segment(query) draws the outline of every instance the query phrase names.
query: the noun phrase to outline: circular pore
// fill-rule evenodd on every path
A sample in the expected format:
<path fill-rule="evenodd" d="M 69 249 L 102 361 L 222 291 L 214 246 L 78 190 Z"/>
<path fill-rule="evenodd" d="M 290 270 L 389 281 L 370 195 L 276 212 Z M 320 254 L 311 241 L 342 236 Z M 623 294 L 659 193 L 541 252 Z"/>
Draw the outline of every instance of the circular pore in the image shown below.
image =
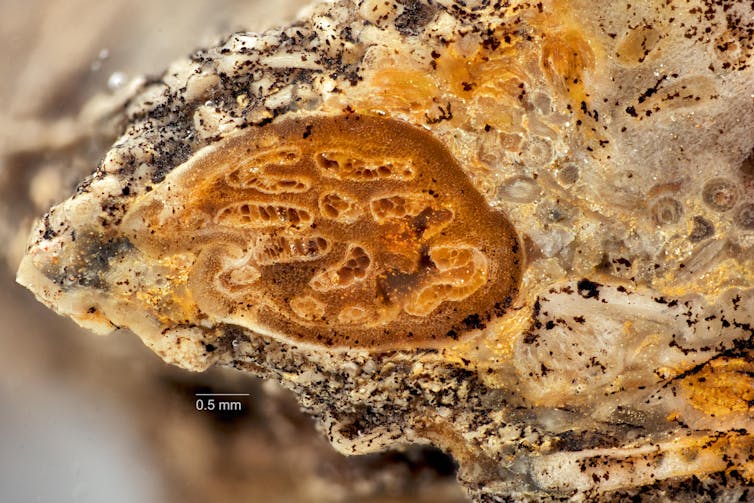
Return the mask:
<path fill-rule="evenodd" d="M 736 183 L 730 180 L 723 178 L 716 178 L 707 182 L 704 186 L 702 192 L 702 199 L 709 207 L 716 211 L 723 212 L 730 210 L 735 206 L 738 198 L 738 189 Z"/>

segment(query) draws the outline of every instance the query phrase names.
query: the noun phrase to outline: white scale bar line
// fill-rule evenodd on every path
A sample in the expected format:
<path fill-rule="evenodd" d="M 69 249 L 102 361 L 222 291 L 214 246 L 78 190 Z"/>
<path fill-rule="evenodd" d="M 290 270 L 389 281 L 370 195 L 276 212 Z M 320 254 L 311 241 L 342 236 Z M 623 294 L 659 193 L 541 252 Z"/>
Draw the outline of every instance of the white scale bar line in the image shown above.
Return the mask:
<path fill-rule="evenodd" d="M 197 393 L 194 395 L 198 397 L 201 396 L 249 396 L 251 395 L 247 393 L 245 394 L 222 393 Z"/>

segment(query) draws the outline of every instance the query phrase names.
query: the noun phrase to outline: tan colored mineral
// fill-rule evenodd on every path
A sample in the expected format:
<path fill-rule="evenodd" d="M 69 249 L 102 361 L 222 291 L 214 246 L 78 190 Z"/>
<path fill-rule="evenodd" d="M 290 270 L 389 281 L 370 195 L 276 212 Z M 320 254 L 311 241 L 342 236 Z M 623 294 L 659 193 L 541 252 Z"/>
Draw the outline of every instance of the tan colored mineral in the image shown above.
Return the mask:
<path fill-rule="evenodd" d="M 119 110 L 126 128 L 91 177 L 37 223 L 18 279 L 54 310 L 101 334 L 127 326 L 166 361 L 197 371 L 223 364 L 276 380 L 294 391 L 336 448 L 350 455 L 410 444 L 433 444 L 451 453 L 459 464 L 459 478 L 473 501 L 668 499 L 683 501 L 750 500 L 754 475 L 754 160 L 754 47 L 754 6 L 740 2 L 541 2 L 340 0 L 313 6 L 293 25 L 263 33 L 238 33 L 171 66 L 159 80 L 143 81 Z"/>

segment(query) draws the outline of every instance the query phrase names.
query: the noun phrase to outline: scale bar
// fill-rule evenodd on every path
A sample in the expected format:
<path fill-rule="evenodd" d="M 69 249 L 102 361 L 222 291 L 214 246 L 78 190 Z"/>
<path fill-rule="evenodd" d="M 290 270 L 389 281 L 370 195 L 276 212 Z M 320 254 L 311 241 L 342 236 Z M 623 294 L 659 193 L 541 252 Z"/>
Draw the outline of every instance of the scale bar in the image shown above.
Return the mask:
<path fill-rule="evenodd" d="M 248 393 L 197 393 L 194 395 L 198 397 L 203 396 L 208 396 L 206 397 L 215 396 L 250 396 L 250 394 Z"/>

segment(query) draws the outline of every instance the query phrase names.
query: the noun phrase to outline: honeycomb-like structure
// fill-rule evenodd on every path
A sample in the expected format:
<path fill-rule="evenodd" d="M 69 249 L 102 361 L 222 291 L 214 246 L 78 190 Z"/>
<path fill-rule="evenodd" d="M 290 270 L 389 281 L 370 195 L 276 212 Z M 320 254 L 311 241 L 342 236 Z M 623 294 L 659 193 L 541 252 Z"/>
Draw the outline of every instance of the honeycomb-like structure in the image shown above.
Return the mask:
<path fill-rule="evenodd" d="M 514 229 L 503 214 L 490 208 L 444 146 L 426 132 L 395 120 L 355 114 L 342 116 L 290 119 L 235 136 L 206 155 L 200 155 L 170 175 L 164 184 L 144 196 L 124 219 L 134 244 L 154 258 L 183 252 L 195 255 L 187 293 L 204 313 L 247 327 L 309 343 L 341 347 L 391 348 L 456 340 L 461 333 L 484 328 L 491 319 L 502 315 L 516 296 L 521 278 L 522 252 Z"/>

